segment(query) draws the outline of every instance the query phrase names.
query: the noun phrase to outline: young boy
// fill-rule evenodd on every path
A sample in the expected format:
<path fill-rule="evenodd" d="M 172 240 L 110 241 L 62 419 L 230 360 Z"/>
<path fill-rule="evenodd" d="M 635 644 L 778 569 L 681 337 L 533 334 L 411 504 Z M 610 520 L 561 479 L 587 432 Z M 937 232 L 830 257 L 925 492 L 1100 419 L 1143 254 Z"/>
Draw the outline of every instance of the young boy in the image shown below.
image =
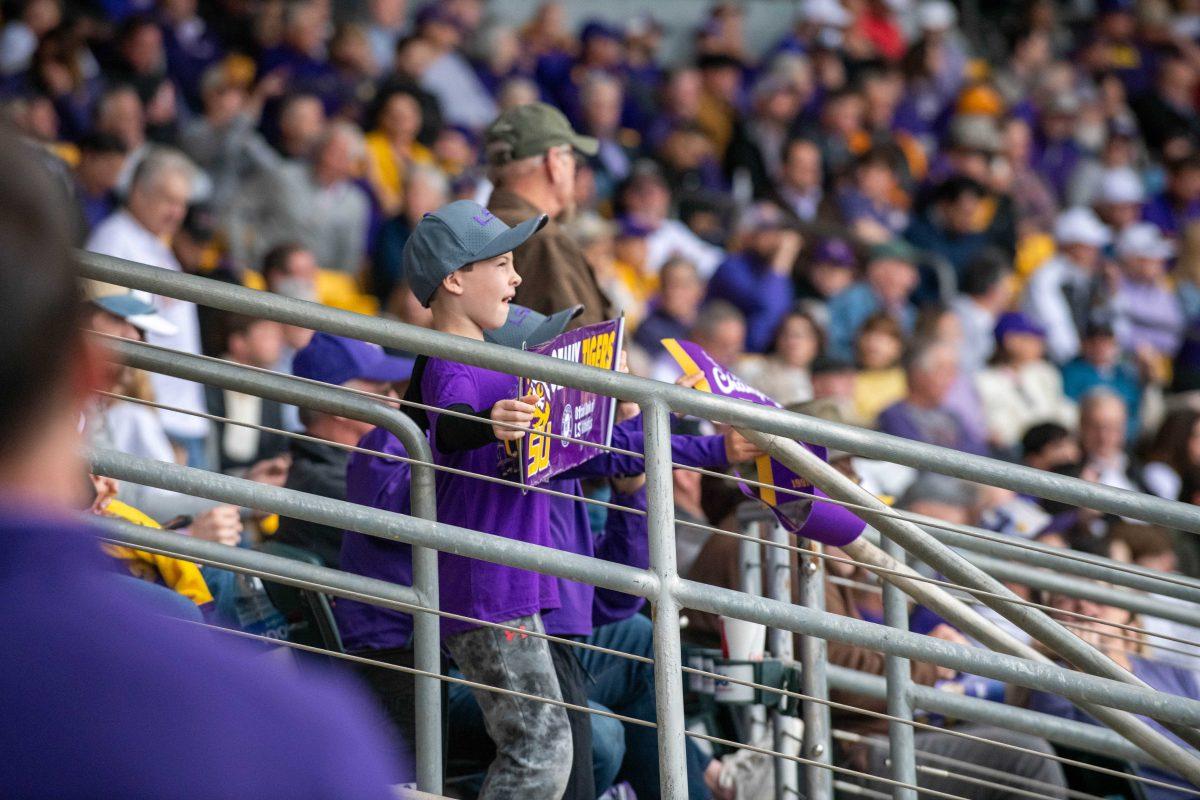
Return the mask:
<path fill-rule="evenodd" d="M 483 331 L 503 327 L 520 279 L 514 268 L 512 252 L 547 223 L 545 214 L 510 228 L 477 203 L 463 200 L 445 206 L 420 220 L 404 249 L 404 273 L 417 300 L 432 311 L 434 329 L 483 342 Z M 419 360 L 407 396 L 434 407 L 468 413 L 494 424 L 429 412 L 426 420 L 436 463 L 484 476 L 504 476 L 507 459 L 504 442 L 519 440 L 525 432 L 494 423 L 530 425 L 535 407 L 517 399 L 518 378 L 434 357 Z M 497 750 L 479 797 L 562 797 L 572 765 L 572 739 L 565 710 L 557 706 L 483 690 L 475 692 Z M 443 552 L 438 556 L 442 610 L 537 632 L 544 631 L 540 612 L 560 606 L 554 578 Z M 468 680 L 557 700 L 562 696 L 547 641 L 446 618 L 442 620 L 443 643 Z M 438 517 L 441 522 L 536 544 L 551 545 L 547 496 L 440 471 L 437 476 Z"/>

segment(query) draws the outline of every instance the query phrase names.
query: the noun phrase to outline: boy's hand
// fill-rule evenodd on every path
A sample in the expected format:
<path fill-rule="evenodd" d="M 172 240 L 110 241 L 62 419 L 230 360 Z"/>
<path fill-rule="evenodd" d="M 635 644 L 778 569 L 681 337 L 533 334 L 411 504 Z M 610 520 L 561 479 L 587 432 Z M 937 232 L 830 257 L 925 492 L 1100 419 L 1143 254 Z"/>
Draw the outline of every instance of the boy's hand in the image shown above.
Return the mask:
<path fill-rule="evenodd" d="M 675 381 L 676 385 L 686 388 L 695 388 L 698 383 L 705 377 L 701 371 L 688 374 L 682 375 Z"/>
<path fill-rule="evenodd" d="M 536 409 L 532 402 L 536 402 L 534 395 L 530 394 L 523 398 L 512 400 L 501 400 L 493 406 L 489 415 L 493 422 L 512 424 L 528 427 L 532 422 Z M 493 432 L 496 438 L 501 441 L 516 441 L 524 437 L 526 431 L 493 424 Z"/>
<path fill-rule="evenodd" d="M 237 546 L 241 540 L 243 528 L 238 508 L 231 505 L 221 505 L 196 516 L 191 527 L 191 533 L 193 537 L 230 546 Z"/>
<path fill-rule="evenodd" d="M 733 428 L 729 428 L 724 434 L 724 449 L 729 464 L 736 464 L 753 460 L 764 454 L 762 450 L 747 439 Z"/>

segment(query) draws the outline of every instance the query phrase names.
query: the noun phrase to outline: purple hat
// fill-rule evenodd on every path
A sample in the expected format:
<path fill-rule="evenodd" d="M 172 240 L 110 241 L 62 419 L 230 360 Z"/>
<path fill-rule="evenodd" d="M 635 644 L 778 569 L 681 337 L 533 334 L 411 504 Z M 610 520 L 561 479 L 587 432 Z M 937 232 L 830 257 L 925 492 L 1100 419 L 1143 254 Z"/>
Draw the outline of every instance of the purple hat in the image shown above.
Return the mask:
<path fill-rule="evenodd" d="M 655 229 L 637 217 L 632 215 L 623 215 L 618 220 L 618 228 L 617 235 L 621 238 L 644 238 L 649 236 L 655 232 Z"/>
<path fill-rule="evenodd" d="M 603 20 L 597 19 L 592 19 L 585 23 L 581 30 L 579 37 L 580 41 L 584 43 L 593 38 L 606 38 L 620 42 L 623 38 L 623 32 L 616 26 Z"/>
<path fill-rule="evenodd" d="M 435 0 L 422 7 L 415 16 L 415 26 L 418 30 L 427 24 L 448 24 L 462 30 L 463 26 L 461 19 L 449 9 Z"/>
<path fill-rule="evenodd" d="M 293 359 L 293 372 L 295 376 L 337 385 L 341 385 L 353 379 L 388 382 L 404 381 L 411 378 L 414 363 L 412 359 L 388 355 L 379 345 L 317 331 L 306 346 L 297 352 Z"/>
<path fill-rule="evenodd" d="M 854 268 L 857 262 L 853 250 L 845 240 L 831 237 L 820 242 L 815 251 L 812 261 L 815 265 L 820 263 L 849 268 Z"/>
<path fill-rule="evenodd" d="M 997 342 L 1002 342 L 1005 336 L 1013 333 L 1033 335 L 1044 339 L 1046 335 L 1044 327 L 1024 313 L 1020 312 L 1009 312 L 1001 315 L 997 321 L 994 332 Z"/>

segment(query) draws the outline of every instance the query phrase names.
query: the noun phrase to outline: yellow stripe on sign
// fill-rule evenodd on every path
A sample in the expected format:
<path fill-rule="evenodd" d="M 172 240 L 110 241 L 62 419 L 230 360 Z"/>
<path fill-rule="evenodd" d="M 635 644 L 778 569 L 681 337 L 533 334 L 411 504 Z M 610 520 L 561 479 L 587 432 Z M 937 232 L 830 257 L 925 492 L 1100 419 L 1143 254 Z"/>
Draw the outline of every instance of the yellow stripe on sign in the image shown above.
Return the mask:
<path fill-rule="evenodd" d="M 759 494 L 761 499 L 770 506 L 775 506 L 777 501 L 775 489 L 771 488 L 774 484 L 772 461 L 769 455 L 763 455 L 756 458 L 756 464 L 758 476 L 757 480 L 761 483 L 769 485 L 759 487 Z"/>
<path fill-rule="evenodd" d="M 697 373 L 703 374 L 702 370 L 685 350 L 681 347 L 675 338 L 660 340 L 663 346 L 683 370 L 685 375 Z M 713 393 L 707 377 L 702 377 L 693 388 L 708 393 Z"/>

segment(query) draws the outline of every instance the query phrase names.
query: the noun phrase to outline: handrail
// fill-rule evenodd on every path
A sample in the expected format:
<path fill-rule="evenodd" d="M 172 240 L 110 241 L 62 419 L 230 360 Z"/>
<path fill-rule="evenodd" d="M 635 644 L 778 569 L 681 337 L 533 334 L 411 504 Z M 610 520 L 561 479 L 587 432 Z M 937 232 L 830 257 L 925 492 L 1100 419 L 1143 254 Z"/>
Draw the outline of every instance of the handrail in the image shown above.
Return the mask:
<path fill-rule="evenodd" d="M 555 549 L 249 481 L 244 479 L 100 449 L 92 452 L 92 469 L 99 474 L 271 512 L 445 551 L 650 598 L 658 591 L 658 581 L 652 572 Z M 1093 702 L 1181 725 L 1200 726 L 1200 701 L 1129 685 L 1060 667 L 953 643 L 913 633 L 887 630 L 868 622 L 677 578 L 675 590 L 684 606 L 898 655 L 1086 702 Z"/>
<path fill-rule="evenodd" d="M 339 334 L 405 350 L 420 352 L 510 374 L 516 374 L 637 401 L 662 401 L 674 411 L 770 433 L 965 479 L 1193 532 L 1200 533 L 1200 508 L 1017 465 L 859 428 L 574 363 L 455 336 L 200 277 L 152 267 L 122 259 L 82 251 L 78 253 L 82 276 L 218 308 Z"/>

